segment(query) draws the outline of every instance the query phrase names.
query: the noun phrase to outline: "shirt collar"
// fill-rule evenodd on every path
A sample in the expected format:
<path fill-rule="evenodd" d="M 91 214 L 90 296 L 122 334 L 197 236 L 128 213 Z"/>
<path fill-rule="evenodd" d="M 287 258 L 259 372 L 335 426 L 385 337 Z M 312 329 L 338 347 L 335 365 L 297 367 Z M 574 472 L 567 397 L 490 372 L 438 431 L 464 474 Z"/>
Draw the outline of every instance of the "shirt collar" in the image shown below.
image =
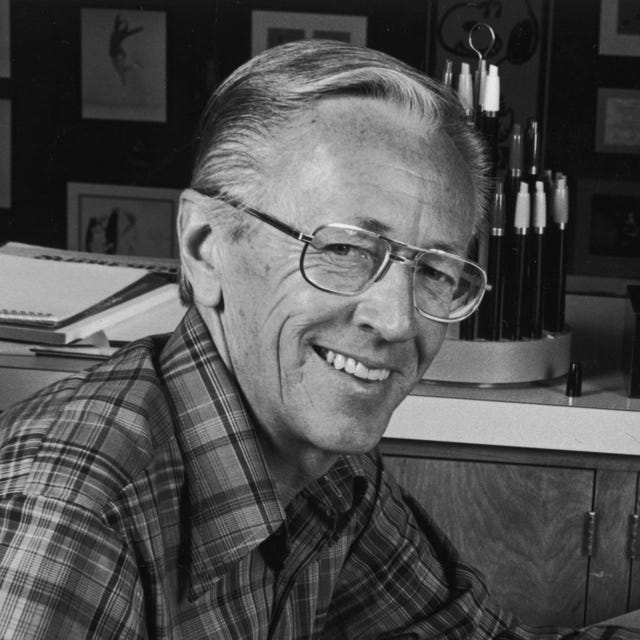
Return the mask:
<path fill-rule="evenodd" d="M 188 555 L 186 559 L 190 567 L 191 587 L 189 597 L 193 600 L 209 588 L 230 566 L 255 548 L 277 530 L 285 519 L 285 513 L 279 502 L 241 393 L 225 366 L 197 309 L 191 307 L 161 353 L 159 364 L 175 414 L 175 433 L 185 464 L 187 479 L 186 494 L 190 532 Z M 362 499 L 365 473 L 359 459 L 345 455 L 326 475 L 312 483 L 303 491 L 325 518 L 333 518 L 334 522 L 343 522 Z"/>

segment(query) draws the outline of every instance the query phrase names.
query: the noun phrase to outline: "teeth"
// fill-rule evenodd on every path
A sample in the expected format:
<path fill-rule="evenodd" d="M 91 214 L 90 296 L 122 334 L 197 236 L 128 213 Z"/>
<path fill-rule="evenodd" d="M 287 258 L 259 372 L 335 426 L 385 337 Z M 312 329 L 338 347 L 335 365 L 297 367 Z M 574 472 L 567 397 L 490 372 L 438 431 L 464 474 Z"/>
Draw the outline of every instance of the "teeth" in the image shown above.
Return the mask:
<path fill-rule="evenodd" d="M 330 350 L 327 350 L 323 352 L 326 361 L 338 370 L 342 370 L 364 380 L 381 381 L 386 380 L 389 376 L 391 372 L 387 369 L 369 369 L 363 364 L 350 357 L 346 357 L 340 353 L 336 353 Z"/>

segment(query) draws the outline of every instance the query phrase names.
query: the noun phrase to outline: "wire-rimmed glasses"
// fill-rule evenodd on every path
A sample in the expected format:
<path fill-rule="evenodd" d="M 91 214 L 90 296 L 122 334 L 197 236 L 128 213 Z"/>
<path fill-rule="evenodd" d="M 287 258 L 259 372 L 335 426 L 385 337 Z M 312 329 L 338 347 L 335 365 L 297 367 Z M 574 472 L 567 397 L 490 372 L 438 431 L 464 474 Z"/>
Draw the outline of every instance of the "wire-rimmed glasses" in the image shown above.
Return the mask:
<path fill-rule="evenodd" d="M 449 323 L 458 322 L 468 317 L 478 308 L 487 287 L 486 272 L 476 263 L 444 250 L 415 247 L 360 227 L 339 223 L 332 223 L 320 226 L 311 234 L 304 233 L 270 215 L 252 208 L 221 192 L 196 191 L 209 198 L 218 198 L 229 205 L 256 218 L 304 244 L 299 261 L 299 269 L 304 279 L 317 289 L 342 296 L 354 296 L 362 293 L 384 277 L 393 262 L 413 269 L 413 300 L 416 310 L 424 317 L 440 322 Z"/>

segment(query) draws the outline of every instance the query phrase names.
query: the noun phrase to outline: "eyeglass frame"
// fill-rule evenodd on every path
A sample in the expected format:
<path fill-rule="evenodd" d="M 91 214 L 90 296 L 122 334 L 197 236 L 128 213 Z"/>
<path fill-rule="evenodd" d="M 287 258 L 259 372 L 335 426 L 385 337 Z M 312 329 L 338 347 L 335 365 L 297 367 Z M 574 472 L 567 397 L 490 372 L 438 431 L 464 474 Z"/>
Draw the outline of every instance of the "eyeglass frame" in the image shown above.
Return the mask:
<path fill-rule="evenodd" d="M 312 234 L 303 233 L 292 226 L 266 213 L 246 205 L 235 198 L 219 190 L 209 191 L 198 188 L 191 188 L 197 193 L 207 198 L 218 199 L 237 210 L 245 212 L 285 234 L 305 244 L 301 252 L 299 260 L 299 270 L 304 280 L 316 289 L 337 295 L 348 297 L 359 295 L 384 278 L 392 263 L 397 263 L 415 269 L 418 265 L 416 258 L 426 254 L 433 254 L 453 258 L 462 263 L 469 264 L 476 268 L 481 275 L 482 285 L 477 299 L 464 315 L 454 318 L 443 318 L 427 313 L 416 304 L 414 287 L 413 295 L 414 307 L 422 317 L 441 323 L 451 324 L 463 321 L 471 316 L 479 307 L 486 291 L 492 289 L 488 283 L 486 271 L 476 262 L 444 250 L 435 248 L 422 248 L 389 238 L 383 235 L 361 227 L 337 222 L 321 225 L 314 230 Z M 308 247 L 313 241 L 316 234 L 322 229 L 328 227 L 337 228 L 362 232 L 383 241 L 387 246 L 385 258 L 373 276 L 363 288 L 354 292 L 347 292 L 337 291 L 322 286 L 312 281 L 307 275 L 303 265 L 304 258 Z M 392 252 L 393 247 L 398 247 L 405 251 L 410 251 L 416 254 L 413 259 Z"/>

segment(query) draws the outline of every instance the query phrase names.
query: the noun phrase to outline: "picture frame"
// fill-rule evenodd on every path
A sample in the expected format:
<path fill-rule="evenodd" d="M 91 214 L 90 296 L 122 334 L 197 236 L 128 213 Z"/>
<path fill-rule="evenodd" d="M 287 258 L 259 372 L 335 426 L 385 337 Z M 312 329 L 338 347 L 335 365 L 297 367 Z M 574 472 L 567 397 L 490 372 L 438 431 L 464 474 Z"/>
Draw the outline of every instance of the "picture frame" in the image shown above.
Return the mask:
<path fill-rule="evenodd" d="M 162 258 L 178 258 L 177 240 L 175 231 L 181 190 L 177 189 L 71 182 L 67 186 L 67 249 L 89 252 Z"/>
<path fill-rule="evenodd" d="M 621 181 L 590 179 L 580 179 L 576 185 L 577 194 L 576 203 L 574 255 L 572 271 L 580 274 L 615 277 L 640 278 L 640 183 L 633 181 Z"/>
<path fill-rule="evenodd" d="M 599 54 L 615 56 L 640 56 L 640 18 L 637 7 L 637 0 L 601 0 L 600 13 L 599 44 Z"/>
<path fill-rule="evenodd" d="M 11 208 L 11 203 L 11 105 L 11 101 L 2 98 L 0 101 L 0 208 Z"/>
<path fill-rule="evenodd" d="M 640 154 L 640 90 L 607 88 L 599 88 L 597 92 L 596 131 L 595 149 L 597 152 L 612 153 Z"/>
<path fill-rule="evenodd" d="M 166 122 L 166 13 L 161 11 L 153 11 L 81 8 L 81 69 L 82 91 L 82 118 L 91 119 Z"/>
<path fill-rule="evenodd" d="M 0 0 L 0 78 L 9 78 L 11 74 L 10 41 L 10 5 L 9 0 Z"/>
<path fill-rule="evenodd" d="M 251 14 L 251 54 L 254 56 L 270 47 L 290 41 L 314 38 L 327 38 L 367 46 L 367 17 L 359 15 L 325 14 L 263 10 L 253 10 Z"/>

